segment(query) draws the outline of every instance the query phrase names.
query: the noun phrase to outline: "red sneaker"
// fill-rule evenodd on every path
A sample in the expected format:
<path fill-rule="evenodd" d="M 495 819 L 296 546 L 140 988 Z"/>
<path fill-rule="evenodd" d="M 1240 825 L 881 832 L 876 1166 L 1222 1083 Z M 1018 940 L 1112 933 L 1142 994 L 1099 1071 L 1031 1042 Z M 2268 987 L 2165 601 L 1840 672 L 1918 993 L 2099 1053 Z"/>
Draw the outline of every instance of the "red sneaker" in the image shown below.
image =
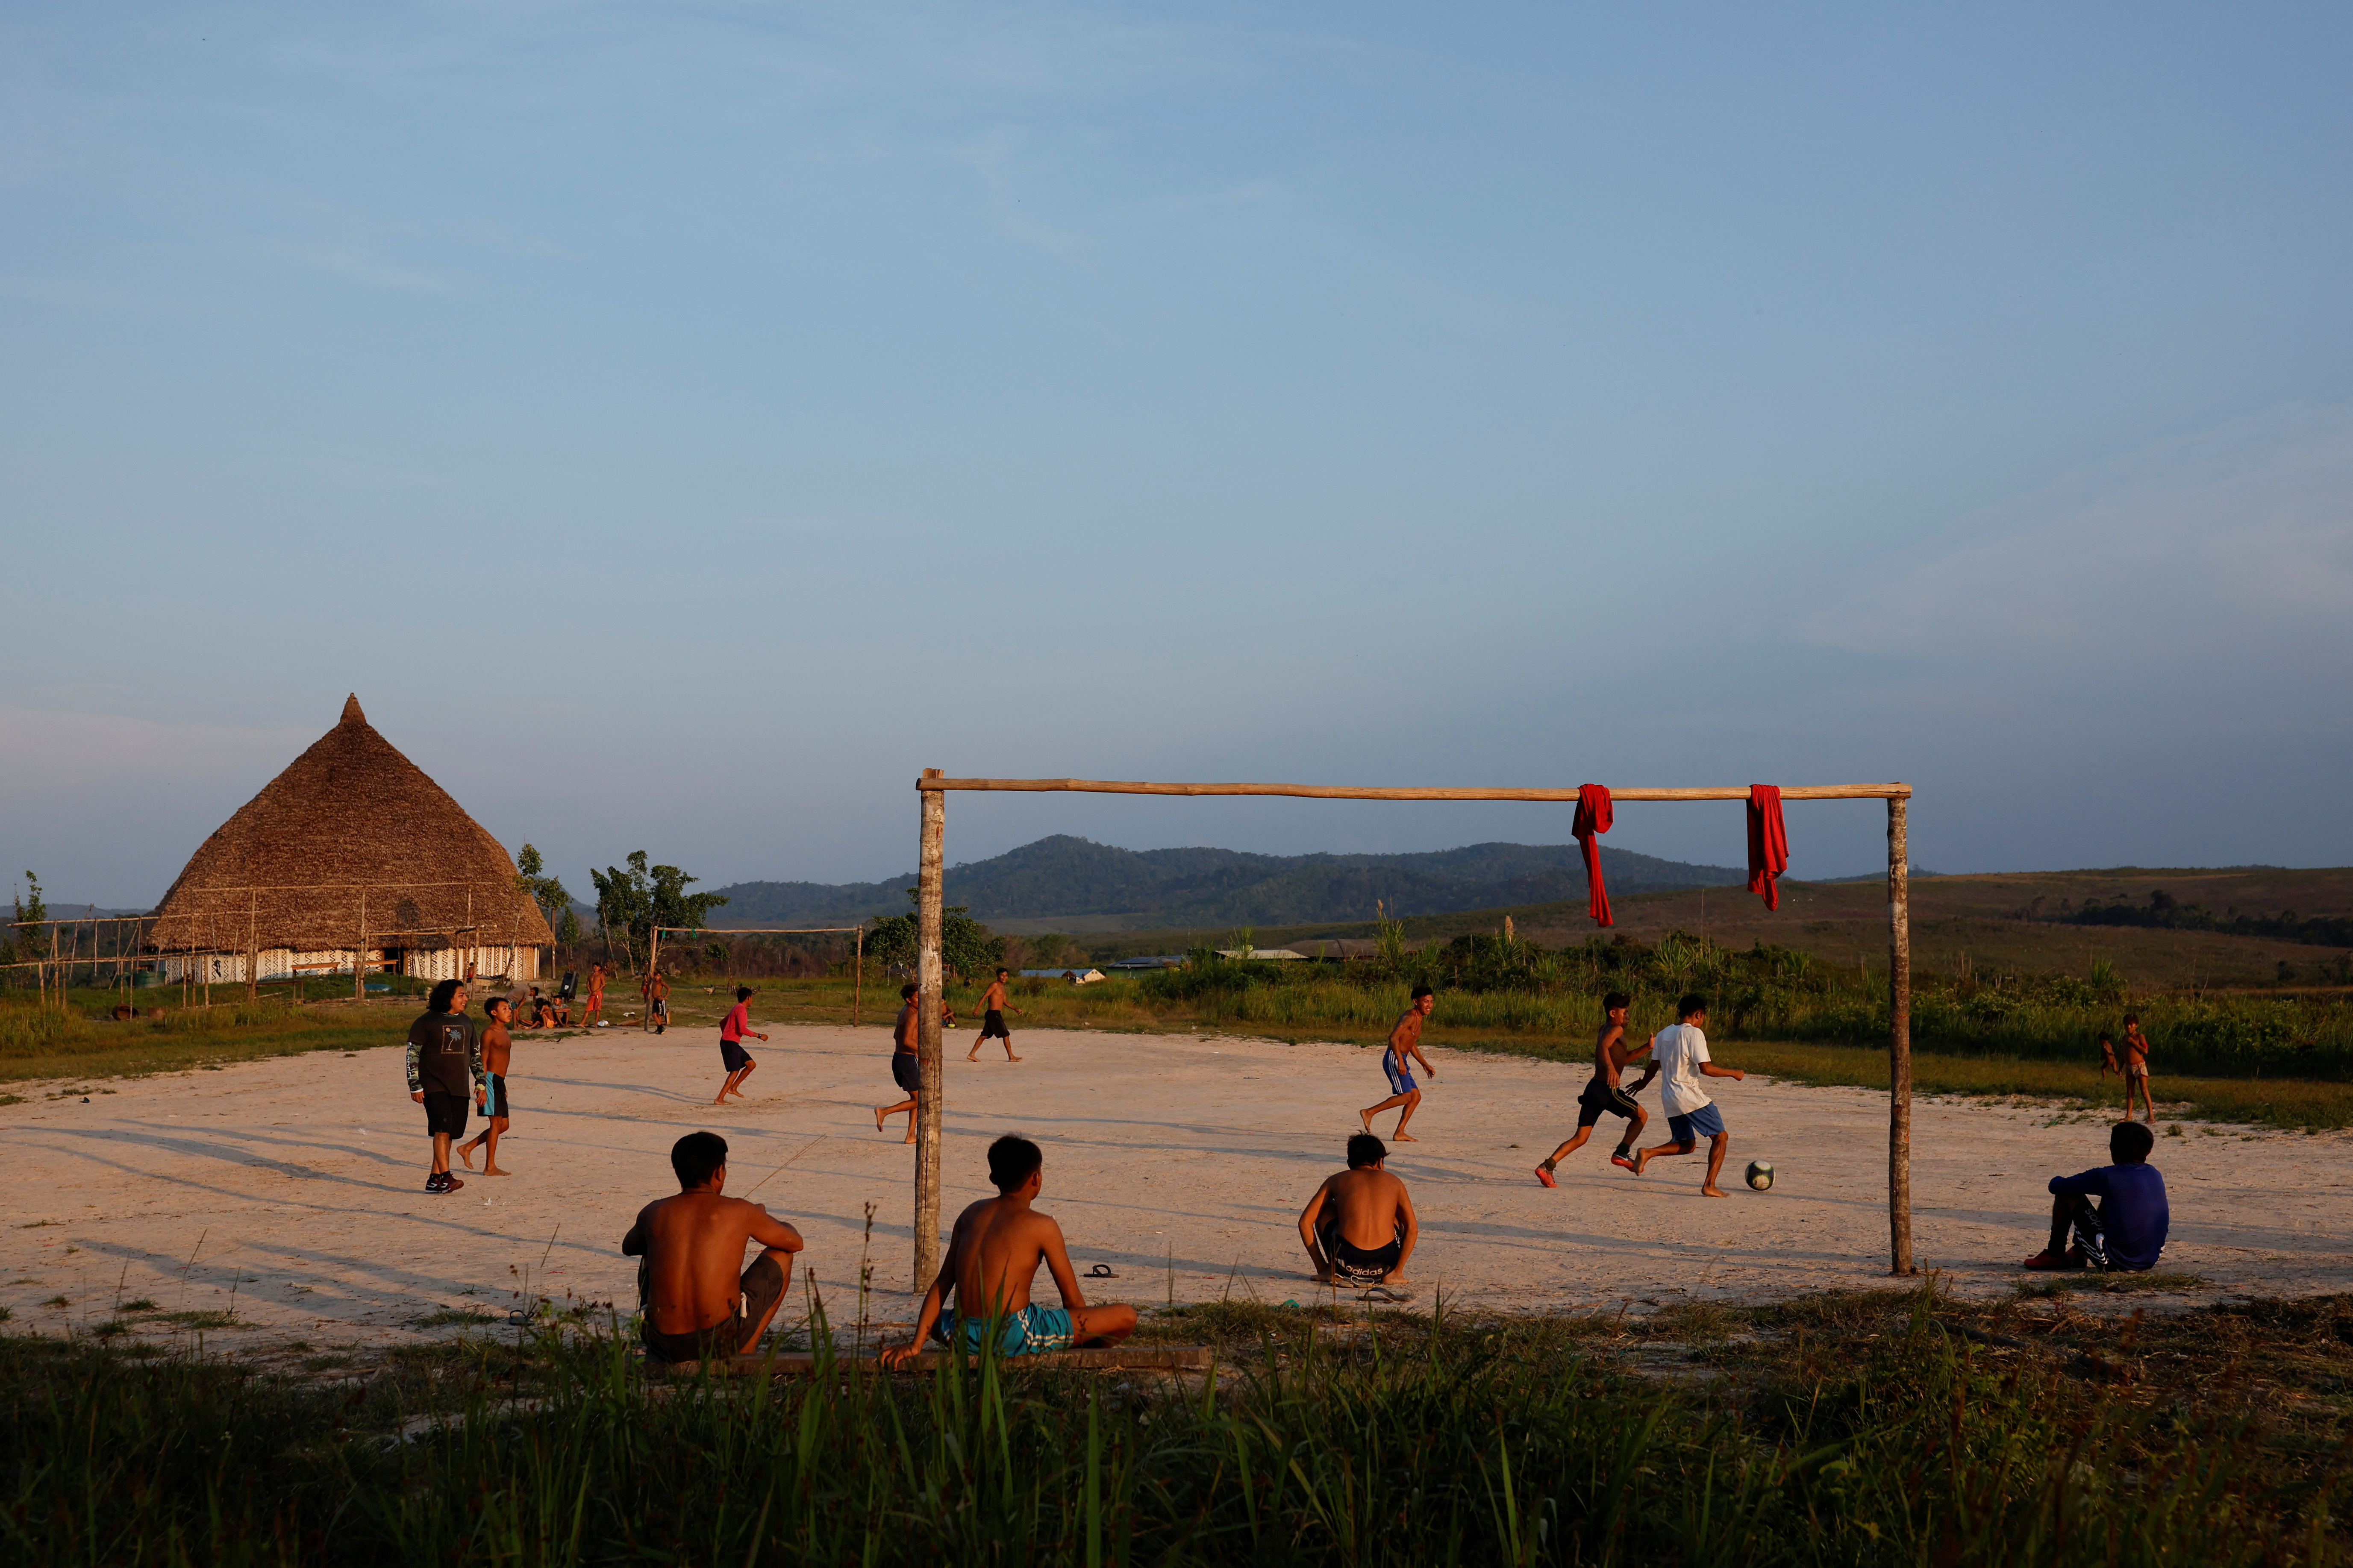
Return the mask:
<path fill-rule="evenodd" d="M 2066 1255 L 2054 1257 L 2047 1248 L 2023 1260 L 2021 1267 L 2029 1270 L 2048 1271 L 2066 1270 L 2080 1267 Z"/>
<path fill-rule="evenodd" d="M 1623 1152 L 1613 1152 L 1609 1162 L 1614 1165 L 1640 1173 L 1638 1167 L 1634 1160 Z"/>
<path fill-rule="evenodd" d="M 1537 1179 L 1544 1187 L 1550 1189 L 1557 1187 L 1552 1173 L 1540 1164 L 1535 1168 L 1535 1173 Z"/>

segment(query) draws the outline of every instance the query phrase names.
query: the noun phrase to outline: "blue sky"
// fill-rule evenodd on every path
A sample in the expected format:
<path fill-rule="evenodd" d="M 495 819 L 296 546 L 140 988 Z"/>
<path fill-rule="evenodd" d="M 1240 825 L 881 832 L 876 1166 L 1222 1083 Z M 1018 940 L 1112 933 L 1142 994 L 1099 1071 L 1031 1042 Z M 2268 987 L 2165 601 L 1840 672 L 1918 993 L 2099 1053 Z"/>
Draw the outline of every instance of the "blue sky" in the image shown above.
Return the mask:
<path fill-rule="evenodd" d="M 510 846 L 533 838 L 570 879 L 640 847 L 710 878 L 877 878 L 913 864 L 915 772 L 1444 784 L 1912 782 L 1915 858 L 1938 869 L 2353 860 L 2348 617 L 2353 607 L 2352 19 L 2337 8 L 582 5 L 15 8 L 0 26 L 0 498 L 11 588 L 0 710 L 0 851 L 66 898 L 152 900 L 206 833 L 335 719 L 343 693 Z M 1059 829 L 1128 845 L 1375 850 L 1567 838 L 1565 809 L 959 797 L 949 855 L 973 859 Z M 1737 807 L 1626 809 L 1610 843 L 1682 858 L 1739 860 Z M 1859 873 L 1882 858 L 1875 811 L 1792 808 L 1795 874 Z"/>

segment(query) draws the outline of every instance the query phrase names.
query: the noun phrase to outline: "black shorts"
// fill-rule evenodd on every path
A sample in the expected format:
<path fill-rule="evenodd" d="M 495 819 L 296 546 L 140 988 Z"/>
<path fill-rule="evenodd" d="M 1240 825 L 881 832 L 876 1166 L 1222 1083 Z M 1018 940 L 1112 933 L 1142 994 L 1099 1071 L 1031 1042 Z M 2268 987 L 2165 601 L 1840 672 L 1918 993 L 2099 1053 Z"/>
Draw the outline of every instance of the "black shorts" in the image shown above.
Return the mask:
<path fill-rule="evenodd" d="M 466 1096 L 429 1089 L 425 1091 L 423 1103 L 428 1122 L 428 1131 L 433 1134 L 447 1134 L 453 1138 L 462 1136 L 466 1129 L 469 1101 Z"/>
<path fill-rule="evenodd" d="M 919 1058 L 916 1053 L 893 1050 L 892 1063 L 892 1068 L 894 1081 L 900 1089 L 910 1094 L 919 1093 L 922 1086 Z"/>
<path fill-rule="evenodd" d="M 651 1001 L 649 1006 L 650 1016 L 667 1017 L 667 1006 L 666 1000 L 658 998 Z"/>
<path fill-rule="evenodd" d="M 981 1037 L 985 1039 L 991 1037 L 1009 1039 L 1009 1034 L 1001 1011 L 995 1009 L 990 1009 L 986 1012 Z"/>
<path fill-rule="evenodd" d="M 1341 1235 L 1336 1213 L 1329 1205 L 1319 1216 L 1318 1236 L 1337 1282 L 1356 1285 L 1377 1284 L 1399 1265 L 1403 1250 L 1404 1223 L 1400 1215 L 1394 1238 L 1383 1247 L 1370 1249 L 1359 1248 Z"/>
<path fill-rule="evenodd" d="M 486 1074 L 486 1092 L 481 1113 L 489 1119 L 512 1119 L 512 1110 L 506 1076 L 502 1074 Z"/>
<path fill-rule="evenodd" d="M 772 1259 L 765 1256 L 755 1259 L 740 1279 L 737 1314 L 694 1333 L 666 1333 L 653 1328 L 649 1312 L 641 1321 L 641 1341 L 651 1358 L 673 1363 L 729 1357 L 750 1350 L 750 1331 L 768 1312 L 784 1289 L 783 1269 Z M 645 1311 L 649 1268 L 641 1263 L 639 1273 L 640 1310 Z"/>
<path fill-rule="evenodd" d="M 1638 1102 L 1620 1087 L 1607 1085 L 1597 1079 L 1590 1082 L 1580 1096 L 1577 1126 L 1583 1128 L 1593 1126 L 1604 1112 L 1631 1121 L 1641 1115 Z"/>
<path fill-rule="evenodd" d="M 752 1065 L 752 1059 L 739 1041 L 723 1039 L 719 1043 L 723 1065 L 731 1074 Z"/>

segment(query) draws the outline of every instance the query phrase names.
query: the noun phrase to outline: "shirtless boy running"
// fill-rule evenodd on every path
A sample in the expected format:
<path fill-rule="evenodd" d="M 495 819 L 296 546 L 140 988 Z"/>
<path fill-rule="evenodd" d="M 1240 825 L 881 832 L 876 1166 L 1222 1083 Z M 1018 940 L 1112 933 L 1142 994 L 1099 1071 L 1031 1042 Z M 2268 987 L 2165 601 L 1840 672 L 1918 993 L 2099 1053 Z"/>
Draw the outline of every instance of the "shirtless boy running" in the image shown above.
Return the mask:
<path fill-rule="evenodd" d="M 677 1141 L 670 1160 L 681 1190 L 678 1195 L 647 1205 L 621 1242 L 622 1254 L 643 1258 L 639 1272 L 643 1344 L 653 1358 L 676 1363 L 752 1352 L 785 1297 L 795 1254 L 805 1245 L 795 1228 L 770 1216 L 764 1205 L 723 1196 L 728 1145 L 716 1134 L 699 1131 Z M 764 1248 L 747 1269 L 742 1267 L 746 1244 L 756 1243 Z"/>
<path fill-rule="evenodd" d="M 480 1147 L 486 1150 L 485 1175 L 499 1176 L 511 1174 L 495 1163 L 499 1139 L 511 1129 L 511 1108 L 506 1089 L 512 1049 L 512 1005 L 507 997 L 493 997 L 485 1004 L 486 1023 L 480 1037 L 485 1073 L 476 1090 L 478 1108 L 486 1120 L 486 1130 L 469 1143 L 458 1147 L 456 1152 L 470 1171 L 472 1151 Z"/>
<path fill-rule="evenodd" d="M 1369 1132 L 1350 1137 L 1346 1147 L 1347 1169 L 1325 1179 L 1299 1217 L 1299 1232 L 1319 1282 L 1360 1287 L 1407 1283 L 1405 1267 L 1418 1240 L 1418 1221 L 1403 1182 L 1385 1170 L 1386 1147 Z"/>
<path fill-rule="evenodd" d="M 985 1012 L 983 1028 L 975 1042 L 966 1060 L 976 1060 L 979 1050 L 987 1038 L 994 1037 L 1003 1038 L 1008 1062 L 1017 1062 L 1022 1059 L 1013 1054 L 1011 1039 L 1003 1016 L 1006 1010 L 1020 1013 L 1021 1009 L 1010 1006 L 1008 993 L 1008 970 L 1000 966 L 996 970 L 994 981 L 985 993 L 981 1004 Z"/>
<path fill-rule="evenodd" d="M 1559 1161 L 1582 1147 L 1602 1113 L 1626 1118 L 1628 1125 L 1611 1158 L 1611 1163 L 1630 1170 L 1634 1168 L 1631 1148 L 1647 1122 L 1647 1114 L 1635 1098 L 1659 1073 L 1656 1060 L 1647 1064 L 1642 1077 L 1630 1090 L 1621 1088 L 1621 1074 L 1632 1058 L 1651 1049 L 1648 1040 L 1630 1047 L 1624 1042 L 1630 996 L 1612 992 L 1604 997 L 1605 1019 L 1595 1047 L 1595 1076 L 1580 1096 L 1577 1132 L 1537 1166 L 1534 1173 L 1544 1187 L 1555 1187 L 1554 1173 Z"/>
<path fill-rule="evenodd" d="M 1131 1305 L 1086 1305 L 1057 1222 L 1031 1207 L 1042 1186 L 1042 1152 L 1033 1142 L 1008 1135 L 994 1141 L 987 1152 L 990 1179 L 1001 1195 L 971 1205 L 958 1216 L 938 1276 L 924 1297 L 911 1343 L 880 1352 L 885 1367 L 903 1366 L 920 1352 L 927 1336 L 935 1335 L 953 1351 L 976 1353 L 987 1344 L 993 1324 L 1000 1353 L 1009 1356 L 1114 1345 L 1134 1331 L 1138 1315 Z M 1050 1268 L 1064 1304 L 1060 1310 L 1029 1300 L 1035 1274 L 1041 1262 Z M 945 1294 L 955 1292 L 955 1311 L 943 1313 Z"/>
<path fill-rule="evenodd" d="M 1397 1022 L 1383 1055 L 1383 1066 L 1393 1092 L 1389 1098 L 1359 1112 L 1366 1132 L 1371 1133 L 1373 1116 L 1392 1107 L 1403 1107 L 1393 1136 L 1399 1142 L 1419 1141 L 1404 1131 L 1423 1096 L 1412 1075 L 1409 1056 L 1434 1079 L 1436 1071 L 1419 1046 L 1423 1022 L 1434 1012 L 1435 1001 L 1431 988 L 1423 984 L 1413 989 L 1409 1009 Z"/>
<path fill-rule="evenodd" d="M 902 985 L 902 1008 L 895 1026 L 892 1069 L 894 1081 L 907 1097 L 897 1104 L 874 1109 L 877 1130 L 881 1131 L 888 1118 L 903 1111 L 909 1116 L 906 1142 L 915 1142 L 921 1089 L 918 1027 L 919 988 L 913 982 Z"/>

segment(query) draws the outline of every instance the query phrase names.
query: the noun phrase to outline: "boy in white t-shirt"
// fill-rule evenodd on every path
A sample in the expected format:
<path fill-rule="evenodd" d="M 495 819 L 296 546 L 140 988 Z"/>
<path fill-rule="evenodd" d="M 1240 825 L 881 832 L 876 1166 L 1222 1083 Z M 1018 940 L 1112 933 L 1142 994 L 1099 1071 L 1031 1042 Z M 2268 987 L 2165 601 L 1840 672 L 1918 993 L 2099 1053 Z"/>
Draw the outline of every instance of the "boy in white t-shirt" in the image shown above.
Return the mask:
<path fill-rule="evenodd" d="M 1652 1159 L 1693 1152 L 1700 1134 L 1710 1138 L 1710 1156 L 1702 1194 L 1719 1197 L 1726 1194 L 1716 1185 L 1728 1145 L 1728 1134 L 1720 1115 L 1700 1082 L 1703 1078 L 1746 1079 L 1743 1070 L 1718 1067 L 1711 1061 L 1703 1030 L 1708 1000 L 1700 994 L 1686 994 L 1678 1004 L 1679 1023 L 1660 1031 L 1651 1042 L 1672 1142 L 1640 1152 L 1632 1169 L 1640 1176 Z"/>

